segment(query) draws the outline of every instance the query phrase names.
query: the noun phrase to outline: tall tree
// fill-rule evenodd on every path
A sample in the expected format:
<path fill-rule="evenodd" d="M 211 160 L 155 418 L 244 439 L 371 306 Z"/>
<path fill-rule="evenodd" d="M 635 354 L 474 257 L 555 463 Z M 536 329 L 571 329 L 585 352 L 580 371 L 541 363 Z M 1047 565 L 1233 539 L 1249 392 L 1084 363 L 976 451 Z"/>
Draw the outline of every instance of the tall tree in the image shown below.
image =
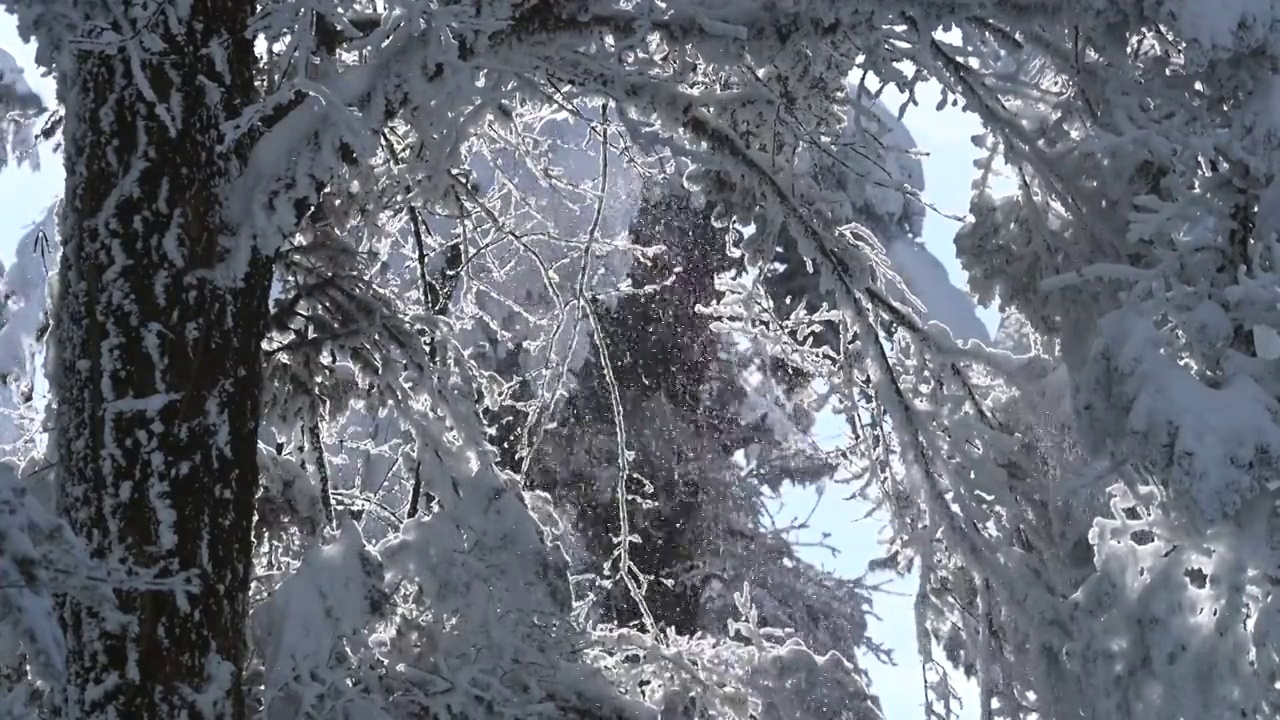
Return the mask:
<path fill-rule="evenodd" d="M 175 8 L 136 3 L 79 7 L 81 27 L 94 24 L 124 40 L 122 45 L 56 44 L 59 93 L 66 103 L 65 142 L 67 193 L 61 223 L 63 249 L 54 320 L 56 439 L 61 513 L 97 557 L 171 583 L 170 587 L 122 590 L 118 609 L 128 621 L 116 623 L 72 598 L 66 609 L 69 668 L 63 711 L 70 717 L 182 717 L 198 710 L 227 718 L 247 717 L 240 681 L 246 662 L 244 636 L 252 545 L 250 527 L 258 481 L 257 444 L 270 261 L 256 248 L 233 278 L 221 278 L 231 223 L 222 199 L 249 146 L 243 141 L 228 144 L 224 129 L 255 101 L 253 40 L 244 33 L 256 8 L 250 1 L 216 2 L 207 0 Z"/>

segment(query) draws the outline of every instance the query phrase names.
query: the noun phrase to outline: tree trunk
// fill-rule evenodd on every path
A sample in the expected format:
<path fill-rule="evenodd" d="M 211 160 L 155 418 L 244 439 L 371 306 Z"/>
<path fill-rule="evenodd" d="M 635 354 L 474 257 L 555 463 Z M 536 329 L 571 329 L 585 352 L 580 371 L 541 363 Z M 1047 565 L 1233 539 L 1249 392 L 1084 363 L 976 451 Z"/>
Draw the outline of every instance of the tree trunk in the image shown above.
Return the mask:
<path fill-rule="evenodd" d="M 60 70 L 60 93 L 67 106 L 65 137 L 67 183 L 62 228 L 64 247 L 55 319 L 57 431 L 61 511 L 97 557 L 196 583 L 194 593 L 125 589 L 116 594 L 127 624 L 110 623 L 90 608 L 68 600 L 63 609 L 70 653 L 63 716 L 168 720 L 189 717 L 244 718 L 246 710 L 240 682 L 245 660 L 245 631 L 257 473 L 256 446 L 260 401 L 261 351 L 270 275 L 269 263 L 259 256 L 238 288 L 220 284 L 206 272 L 222 260 L 227 226 L 219 198 L 238 165 L 237 150 L 223 148 L 223 123 L 239 114 L 253 96 L 253 47 L 245 32 L 253 10 L 253 0 L 196 0 L 173 4 L 124 0 L 118 20 L 138 27 L 114 26 L 124 46 L 81 46 Z"/>

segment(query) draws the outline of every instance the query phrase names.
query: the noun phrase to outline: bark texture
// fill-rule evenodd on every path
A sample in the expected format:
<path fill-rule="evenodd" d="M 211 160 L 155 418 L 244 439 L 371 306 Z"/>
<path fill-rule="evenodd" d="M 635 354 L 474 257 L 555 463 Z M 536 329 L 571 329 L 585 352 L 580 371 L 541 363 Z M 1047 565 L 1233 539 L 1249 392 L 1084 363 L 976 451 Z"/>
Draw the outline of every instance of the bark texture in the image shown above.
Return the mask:
<path fill-rule="evenodd" d="M 57 431 L 62 513 L 98 557 L 196 583 L 194 593 L 125 590 L 116 594 L 127 623 L 116 623 L 71 600 L 63 607 L 69 646 L 67 690 L 61 704 L 64 717 L 172 720 L 189 717 L 244 718 L 246 711 L 240 680 L 245 661 L 245 629 L 257 473 L 256 450 L 260 397 L 261 345 L 270 275 L 269 264 L 259 257 L 237 288 L 213 280 L 208 272 L 224 257 L 227 225 L 220 197 L 239 164 L 237 149 L 224 148 L 223 124 L 252 101 L 254 52 L 245 32 L 254 9 L 252 0 L 191 0 L 182 4 L 125 0 L 115 30 L 125 43 L 80 48 L 58 77 L 67 108 L 65 134 L 67 183 L 62 222 L 64 249 L 55 317 Z"/>

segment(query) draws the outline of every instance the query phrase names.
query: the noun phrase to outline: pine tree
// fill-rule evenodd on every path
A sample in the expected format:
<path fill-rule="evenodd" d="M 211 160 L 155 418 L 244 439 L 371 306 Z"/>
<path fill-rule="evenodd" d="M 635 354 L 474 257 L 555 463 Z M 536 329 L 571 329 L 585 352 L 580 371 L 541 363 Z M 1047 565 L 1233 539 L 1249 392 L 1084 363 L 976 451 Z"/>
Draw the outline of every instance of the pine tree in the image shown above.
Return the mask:
<path fill-rule="evenodd" d="M 766 498 L 784 482 L 808 484 L 831 474 L 831 461 L 807 440 L 811 415 L 766 376 L 773 363 L 735 346 L 734 337 L 717 329 L 708 309 L 718 302 L 717 276 L 742 270 L 730 232 L 714 226 L 709 211 L 691 205 L 688 196 L 675 190 L 656 193 L 640 210 L 630 232 L 636 246 L 657 249 L 636 262 L 628 278 L 632 291 L 599 313 L 598 353 L 581 373 L 579 384 L 542 438 L 530 469 L 529 482 L 554 496 L 570 514 L 594 564 L 606 583 L 598 602 L 604 618 L 617 624 L 644 626 L 646 621 L 688 636 L 700 631 L 723 634 L 734 611 L 729 595 L 748 583 L 764 624 L 798 630 L 806 642 L 852 656 L 866 625 L 860 614 L 867 601 L 855 583 L 832 578 L 798 560 L 785 536 L 763 525 Z M 625 556 L 618 547 L 624 501 L 631 538 Z M 619 447 L 625 448 L 626 462 L 619 461 Z M 618 567 L 626 559 L 634 569 Z"/>

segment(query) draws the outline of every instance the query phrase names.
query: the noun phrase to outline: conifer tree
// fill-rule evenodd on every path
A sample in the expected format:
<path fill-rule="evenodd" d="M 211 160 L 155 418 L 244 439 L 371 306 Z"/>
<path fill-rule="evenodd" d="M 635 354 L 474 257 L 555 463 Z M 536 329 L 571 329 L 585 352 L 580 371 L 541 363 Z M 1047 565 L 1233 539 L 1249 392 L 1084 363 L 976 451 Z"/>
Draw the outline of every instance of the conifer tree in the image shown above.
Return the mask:
<path fill-rule="evenodd" d="M 833 464 L 807 437 L 812 415 L 768 375 L 774 363 L 737 346 L 731 335 L 719 329 L 709 309 L 718 302 L 717 277 L 742 272 L 731 232 L 715 226 L 707 210 L 693 206 L 684 192 L 658 192 L 642 206 L 630 231 L 634 244 L 654 250 L 635 263 L 628 278 L 631 291 L 610 308 L 600 310 L 598 350 L 536 452 L 528 481 L 558 499 L 571 515 L 593 562 L 604 567 L 599 601 L 604 619 L 624 625 L 653 624 L 688 636 L 701 631 L 723 634 L 732 613 L 731 594 L 749 584 L 765 624 L 798 630 L 808 643 L 850 654 L 861 642 L 865 596 L 856 582 L 839 580 L 798 560 L 784 531 L 766 526 L 767 499 L 784 483 L 810 484 L 830 476 Z M 632 547 L 619 554 L 620 492 L 624 492 Z M 618 564 L 624 556 L 632 563 L 639 588 L 629 586 Z"/>

